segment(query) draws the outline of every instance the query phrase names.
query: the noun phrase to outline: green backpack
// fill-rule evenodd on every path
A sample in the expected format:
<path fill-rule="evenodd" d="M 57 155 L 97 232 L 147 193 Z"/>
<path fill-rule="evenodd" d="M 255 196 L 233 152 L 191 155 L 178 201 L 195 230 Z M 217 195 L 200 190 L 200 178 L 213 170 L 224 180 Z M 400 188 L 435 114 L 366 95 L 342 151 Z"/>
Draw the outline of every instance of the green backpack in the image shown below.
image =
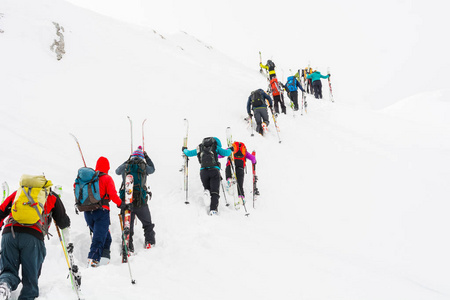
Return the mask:
<path fill-rule="evenodd" d="M 148 195 L 152 193 L 148 193 L 146 185 L 146 179 L 147 175 L 146 170 L 146 162 L 142 159 L 138 157 L 131 157 L 127 162 L 127 166 L 125 170 L 125 175 L 132 175 L 134 180 L 133 189 L 133 206 L 137 207 L 141 207 L 141 206 L 146 204 L 148 200 Z M 120 189 L 120 197 L 123 201 L 125 194 L 124 189 Z"/>

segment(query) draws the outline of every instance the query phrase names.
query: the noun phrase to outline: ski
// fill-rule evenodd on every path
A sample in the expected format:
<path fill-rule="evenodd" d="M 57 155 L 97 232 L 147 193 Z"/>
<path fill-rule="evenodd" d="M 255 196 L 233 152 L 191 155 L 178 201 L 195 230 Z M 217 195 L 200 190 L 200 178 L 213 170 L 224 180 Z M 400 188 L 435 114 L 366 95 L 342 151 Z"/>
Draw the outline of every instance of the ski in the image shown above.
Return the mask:
<path fill-rule="evenodd" d="M 333 96 L 331 83 L 330 78 L 330 76 L 328 78 L 329 87 L 330 91 L 330 98 L 331 102 L 334 102 L 334 100 Z M 330 74 L 330 69 L 329 67 L 327 71 L 328 75 L 331 75 Z"/>
<path fill-rule="evenodd" d="M 73 251 L 72 253 L 73 249 L 72 247 L 72 251 L 68 251 L 65 241 L 64 237 L 61 231 L 54 220 L 55 226 L 60 242 L 62 246 L 66 261 L 68 265 L 69 273 L 68 277 L 70 277 L 72 285 L 72 287 L 74 290 L 77 296 L 78 300 L 84 299 L 83 298 L 81 294 L 81 274 L 79 271 L 78 266 L 74 264 Z"/>
<path fill-rule="evenodd" d="M 268 100 L 266 100 L 267 105 L 269 108 L 271 112 L 273 118 L 274 124 L 276 128 L 277 135 L 278 137 L 279 143 L 281 143 L 280 132 L 280 130 L 277 123 L 276 118 L 274 113 L 273 108 L 270 107 Z"/>
<path fill-rule="evenodd" d="M 253 182 L 253 208 L 255 208 L 255 203 L 258 198 L 259 194 L 260 195 L 259 191 L 257 187 L 257 184 L 258 178 L 256 174 L 256 165 L 254 164 L 252 164 Z M 256 152 L 254 151 L 252 151 L 252 155 L 255 156 L 256 154 Z"/>
<path fill-rule="evenodd" d="M 239 189 L 243 189 L 243 187 L 240 187 L 237 181 L 235 166 L 234 158 L 234 154 L 232 152 L 230 160 L 230 165 L 232 176 L 232 180 L 234 185 L 235 184 L 237 188 L 237 192 Z M 227 146 L 229 147 L 233 147 L 233 143 L 231 130 L 230 126 L 226 128 Z M 248 216 L 249 214 L 246 207 L 245 202 L 245 198 L 242 199 L 242 204 L 244 208 L 245 212 L 245 216 Z M 236 197 L 234 195 L 234 202 L 235 208 L 236 210 L 240 208 L 240 204 L 239 201 L 236 201 Z M 235 193 L 236 189 L 232 186 L 229 188 L 232 189 Z"/>
<path fill-rule="evenodd" d="M 84 156 L 81 149 L 80 144 L 77 138 L 74 134 L 70 133 L 70 134 L 74 139 L 78 147 L 79 151 L 81 155 L 81 157 L 83 161 L 84 166 L 86 167 L 86 165 L 85 161 Z"/>
<path fill-rule="evenodd" d="M 184 186 L 185 198 L 185 204 L 189 204 L 188 191 L 188 166 L 189 158 L 185 155 L 183 153 L 184 163 L 182 169 L 179 171 L 183 171 Z M 183 148 L 186 149 L 187 147 L 188 139 L 189 123 L 187 119 L 186 118 L 184 119 L 185 135 L 183 139 Z"/>
<path fill-rule="evenodd" d="M 129 255 L 130 257 L 129 248 L 130 229 L 131 221 L 131 211 L 127 209 L 124 213 L 123 230 L 123 238 L 122 247 L 123 245 L 122 254 L 122 263 L 126 263 L 128 260 Z M 133 189 L 134 179 L 132 175 L 127 175 L 125 183 L 125 204 L 130 205 L 133 201 Z"/>
<path fill-rule="evenodd" d="M 144 125 L 147 119 L 144 119 L 143 123 L 142 121 L 142 145 L 143 151 L 145 151 L 144 140 L 145 142 L 144 133 Z"/>
<path fill-rule="evenodd" d="M 262 62 L 262 60 L 261 51 L 259 51 L 260 63 L 260 73 L 263 74 L 263 70 L 261 66 Z"/>
<path fill-rule="evenodd" d="M 10 192 L 9 190 L 9 186 L 6 181 L 2 183 L 2 190 L 3 192 L 2 195 L 3 193 L 2 204 L 4 200 L 8 197 Z"/>
<path fill-rule="evenodd" d="M 130 125 L 130 132 L 131 148 L 131 152 L 132 154 L 134 149 L 133 146 L 133 137 L 132 122 L 131 118 L 128 116 L 126 117 L 128 118 Z"/>

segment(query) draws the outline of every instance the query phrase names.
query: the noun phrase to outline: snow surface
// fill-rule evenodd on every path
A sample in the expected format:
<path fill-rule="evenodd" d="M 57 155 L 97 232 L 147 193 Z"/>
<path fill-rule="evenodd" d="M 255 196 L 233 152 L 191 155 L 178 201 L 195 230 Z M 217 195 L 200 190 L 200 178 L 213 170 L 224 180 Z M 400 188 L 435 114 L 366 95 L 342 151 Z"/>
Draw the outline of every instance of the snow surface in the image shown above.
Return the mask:
<path fill-rule="evenodd" d="M 450 299 L 450 243 L 447 237 L 449 228 L 450 162 L 449 90 L 442 90 L 405 99 L 381 111 L 363 109 L 346 102 L 346 95 L 335 94 L 336 103 L 329 102 L 326 80 L 323 100 L 308 99 L 308 114 L 293 118 L 291 110 L 279 117 L 282 143 L 278 143 L 272 123 L 268 137 L 252 136 L 243 120 L 247 97 L 253 89 L 266 87 L 266 80 L 259 74 L 257 57 L 254 69 L 249 69 L 228 58 L 210 45 L 184 33 L 164 37 L 151 29 L 119 22 L 61 1 L 51 0 L 3 0 L 0 13 L 1 117 L 0 179 L 15 189 L 21 174 L 45 174 L 54 184 L 63 186 L 63 201 L 72 220 L 71 235 L 75 243 L 75 259 L 81 268 L 83 293 L 86 299 L 359 299 Z M 145 118 L 145 149 L 155 163 L 156 172 L 148 178 L 153 195 L 150 205 L 156 233 L 157 246 L 149 251 L 139 247 L 143 242 L 143 231 L 138 223 L 135 235 L 136 255 L 131 258 L 131 271 L 137 285 L 131 284 L 127 265 L 120 262 L 120 228 L 117 207 L 111 210 L 112 258 L 110 265 L 94 269 L 85 268 L 91 238 L 83 217 L 74 213 L 72 185 L 82 161 L 77 147 L 69 132 L 77 135 L 88 166 L 95 166 L 98 156 L 107 156 L 113 170 L 128 158 L 130 150 L 130 130 L 127 116 L 132 117 L 134 147 L 141 143 L 142 123 Z M 180 169 L 184 117 L 190 120 L 188 148 L 195 148 L 204 136 L 217 136 L 224 144 L 226 127 L 231 126 L 235 140 L 242 141 L 257 152 L 259 183 L 261 195 L 254 210 L 251 204 L 251 169 L 247 171 L 245 185 L 250 216 L 226 206 L 222 195 L 218 217 L 208 217 L 196 160 L 190 160 L 190 205 L 185 205 Z M 40 299 L 75 299 L 67 274 L 67 267 L 59 241 L 52 226 L 53 237 L 46 241 L 47 255 L 40 280 Z M 49 48 L 57 34 L 53 22 L 58 22 L 65 30 L 66 54 L 60 62 Z M 111 172 L 118 189 L 121 180 Z"/>

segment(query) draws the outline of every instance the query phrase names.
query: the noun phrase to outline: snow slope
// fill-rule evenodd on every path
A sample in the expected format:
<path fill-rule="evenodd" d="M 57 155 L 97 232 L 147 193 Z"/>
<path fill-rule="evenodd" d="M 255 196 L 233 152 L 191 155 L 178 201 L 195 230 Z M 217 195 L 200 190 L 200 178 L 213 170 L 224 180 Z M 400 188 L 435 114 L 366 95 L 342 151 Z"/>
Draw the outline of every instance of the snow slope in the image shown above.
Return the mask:
<path fill-rule="evenodd" d="M 282 141 L 279 145 L 273 126 L 268 137 L 251 136 L 244 121 L 246 100 L 252 90 L 266 87 L 266 80 L 259 74 L 256 57 L 255 69 L 248 69 L 233 61 L 206 43 L 184 33 L 164 37 L 150 29 L 124 23 L 78 8 L 63 1 L 45 0 L 4 0 L 0 12 L 0 56 L 2 92 L 0 131 L 4 146 L 0 148 L 0 180 L 8 182 L 13 190 L 22 173 L 42 174 L 63 187 L 63 200 L 72 221 L 72 237 L 75 242 L 75 258 L 80 265 L 83 278 L 82 289 L 87 299 L 230 299 L 450 299 L 450 244 L 447 239 L 450 188 L 448 184 L 450 156 L 449 122 L 443 117 L 449 113 L 448 90 L 403 100 L 382 111 L 364 110 L 345 103 L 345 95 L 335 95 L 336 103 L 329 102 L 325 81 L 323 100 L 308 99 L 308 114 L 304 116 L 279 116 Z M 136 255 L 131 258 L 132 273 L 138 284 L 131 285 L 127 266 L 121 264 L 119 254 L 120 230 L 116 207 L 111 211 L 112 260 L 110 265 L 96 269 L 85 268 L 90 239 L 83 217 L 74 213 L 72 185 L 82 161 L 71 132 L 79 139 L 87 164 L 94 167 L 98 156 L 107 156 L 113 170 L 128 157 L 130 150 L 130 130 L 127 116 L 132 117 L 134 147 L 141 143 L 141 123 L 145 118 L 145 149 L 156 164 L 156 172 L 148 178 L 153 194 L 150 206 L 155 225 L 157 248 L 142 250 L 143 234 L 139 224 L 135 235 Z M 190 205 L 185 205 L 180 172 L 184 117 L 190 120 L 189 148 L 195 148 L 203 137 L 213 135 L 225 142 L 225 128 L 231 126 L 235 138 L 257 152 L 261 196 L 255 210 L 248 204 L 250 215 L 225 207 L 222 195 L 219 218 L 208 217 L 196 160 L 190 162 Z M 53 228 L 54 237 L 46 241 L 47 255 L 40 280 L 40 299 L 68 299 L 75 296 L 66 277 L 67 267 Z M 57 22 L 65 28 L 66 56 L 59 62 L 49 48 L 56 35 L 52 22 Z M 247 197 L 251 199 L 250 168 L 246 177 Z M 121 180 L 111 172 L 118 189 Z"/>

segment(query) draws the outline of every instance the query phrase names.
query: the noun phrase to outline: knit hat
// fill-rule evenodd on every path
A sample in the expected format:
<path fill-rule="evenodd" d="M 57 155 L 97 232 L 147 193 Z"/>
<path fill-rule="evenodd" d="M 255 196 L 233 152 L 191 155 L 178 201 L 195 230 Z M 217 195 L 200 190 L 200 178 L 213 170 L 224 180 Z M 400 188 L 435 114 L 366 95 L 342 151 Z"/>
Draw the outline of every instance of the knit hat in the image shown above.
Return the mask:
<path fill-rule="evenodd" d="M 132 156 L 136 156 L 140 158 L 145 159 L 143 151 L 141 146 L 138 146 L 137 150 L 134 151 L 132 155 Z"/>

